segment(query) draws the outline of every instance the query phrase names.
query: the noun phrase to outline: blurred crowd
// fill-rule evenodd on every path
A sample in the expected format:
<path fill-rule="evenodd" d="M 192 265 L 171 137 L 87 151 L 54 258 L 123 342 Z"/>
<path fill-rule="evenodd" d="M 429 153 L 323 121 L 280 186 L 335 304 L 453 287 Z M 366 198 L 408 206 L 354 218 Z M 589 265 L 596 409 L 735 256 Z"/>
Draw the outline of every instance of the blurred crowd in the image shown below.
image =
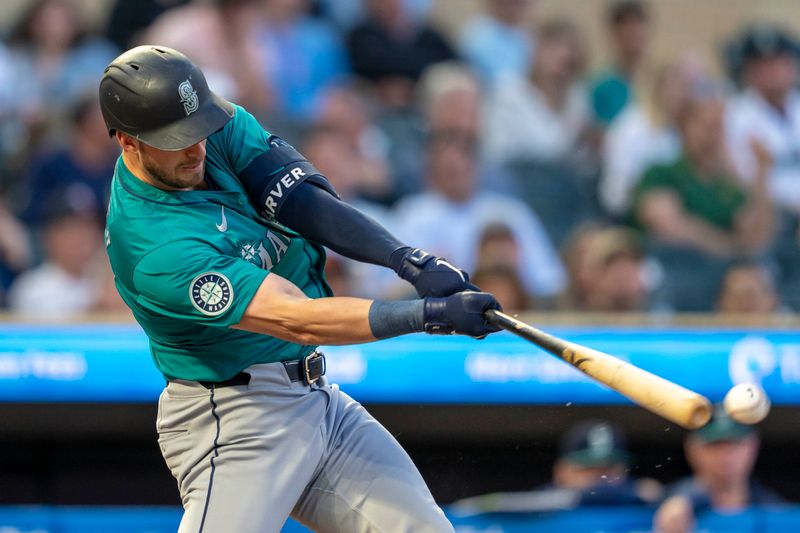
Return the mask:
<path fill-rule="evenodd" d="M 204 70 L 212 90 L 252 111 L 266 129 L 290 141 L 328 177 L 341 196 L 388 227 L 403 240 L 468 269 L 477 285 L 496 294 L 507 310 L 627 311 L 757 313 L 789 312 L 800 309 L 800 95 L 797 91 L 799 45 L 787 30 L 757 21 L 730 37 L 720 59 L 725 75 L 717 75 L 694 54 L 679 50 L 671 60 L 654 61 L 649 44 L 657 22 L 645 0 L 608 1 L 604 24 L 612 60 L 600 69 L 587 69 L 593 46 L 573 19 L 538 20 L 535 0 L 485 0 L 453 39 L 430 22 L 431 0 L 112 0 L 106 23 L 90 32 L 72 0 L 31 0 L 0 42 L 0 308 L 43 316 L 122 309 L 103 250 L 103 215 L 118 148 L 105 132 L 97 101 L 97 84 L 106 65 L 121 51 L 138 44 L 160 44 L 182 50 Z M 326 272 L 337 296 L 402 297 L 411 289 L 389 272 L 331 255 Z"/>
<path fill-rule="evenodd" d="M 602 506 L 606 508 L 640 506 L 653 511 L 652 531 L 656 533 L 687 533 L 693 531 L 763 531 L 765 526 L 750 527 L 743 519 L 748 510 L 779 508 L 790 502 L 763 483 L 753 474 L 761 443 L 758 427 L 734 422 L 719 405 L 708 424 L 685 435 L 683 444 L 684 458 L 689 470 L 687 476 L 666 485 L 654 478 L 634 476 L 638 460 L 628 447 L 625 432 L 617 424 L 601 419 L 587 419 L 574 424 L 561 436 L 550 482 L 523 492 L 495 493 L 467 498 L 454 503 L 451 508 L 458 514 L 466 515 L 490 512 L 507 513 L 523 513 L 574 510 Z M 710 514 L 733 517 L 728 526 L 720 529 L 698 527 L 698 520 Z"/>

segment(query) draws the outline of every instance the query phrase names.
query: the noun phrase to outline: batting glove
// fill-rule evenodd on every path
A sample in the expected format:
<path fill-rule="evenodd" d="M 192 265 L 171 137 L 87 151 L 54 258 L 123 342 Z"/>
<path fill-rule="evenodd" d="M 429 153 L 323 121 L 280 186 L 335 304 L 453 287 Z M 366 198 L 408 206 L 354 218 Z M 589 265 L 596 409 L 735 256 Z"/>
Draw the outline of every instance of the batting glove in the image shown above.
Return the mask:
<path fill-rule="evenodd" d="M 411 283 L 415 288 L 420 297 L 445 297 L 463 291 L 481 291 L 478 287 L 469 282 L 468 274 L 464 271 L 455 267 L 444 259 L 432 255 L 417 248 L 404 248 L 396 251 L 393 255 L 394 263 L 393 267 L 399 277 Z"/>
<path fill-rule="evenodd" d="M 503 310 L 494 296 L 488 293 L 467 291 L 458 293 L 445 298 L 424 298 L 424 314 L 425 332 L 431 334 L 460 334 L 467 335 L 477 338 L 483 338 L 490 333 L 497 332 L 499 328 L 488 322 L 484 316 L 484 312 L 490 309 Z"/>

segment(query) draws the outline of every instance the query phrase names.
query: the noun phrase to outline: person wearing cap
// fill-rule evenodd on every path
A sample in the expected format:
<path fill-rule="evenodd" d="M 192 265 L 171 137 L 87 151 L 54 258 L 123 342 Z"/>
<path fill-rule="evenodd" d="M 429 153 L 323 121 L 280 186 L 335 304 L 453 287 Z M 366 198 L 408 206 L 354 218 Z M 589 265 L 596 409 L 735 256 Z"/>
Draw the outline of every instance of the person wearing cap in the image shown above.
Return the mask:
<path fill-rule="evenodd" d="M 741 63 L 743 90 L 733 98 L 728 107 L 726 122 L 726 140 L 728 151 L 740 177 L 749 183 L 755 182 L 758 172 L 760 156 L 756 144 L 761 145 L 775 163 L 769 175 L 768 184 L 771 197 L 777 205 L 796 214 L 800 212 L 800 122 L 800 94 L 796 87 L 798 80 L 798 44 L 792 35 L 773 25 L 763 24 L 747 29 L 735 49 L 737 61 Z"/>
<path fill-rule="evenodd" d="M 627 448 L 625 436 L 622 430 L 609 422 L 602 420 L 590 419 L 572 426 L 562 437 L 559 444 L 558 458 L 553 468 L 553 478 L 551 486 L 556 489 L 568 489 L 579 493 L 578 505 L 623 505 L 650 504 L 660 496 L 660 485 L 652 479 L 633 480 L 628 475 L 630 462 L 632 458 Z"/>
<path fill-rule="evenodd" d="M 392 436 L 355 401 L 325 379 L 325 359 L 317 346 L 361 343 L 416 332 L 469 335 L 480 339 L 499 329 L 488 322 L 484 311 L 501 308 L 494 298 L 469 282 L 468 274 L 442 259 L 405 245 L 371 219 L 339 199 L 326 177 L 288 143 L 265 130 L 246 109 L 223 99 L 209 89 L 202 71 L 185 55 L 168 47 L 144 45 L 125 52 L 108 66 L 99 86 L 101 106 L 108 131 L 122 148 L 113 177 L 105 240 L 118 291 L 148 336 L 153 360 L 168 384 L 160 398 L 157 426 L 162 454 L 177 482 L 185 511 L 179 532 L 278 532 L 289 515 L 314 530 L 326 532 L 385 531 L 453 532 L 411 459 Z M 334 296 L 324 276 L 325 246 L 345 257 L 390 268 L 416 288 L 420 298 L 402 301 L 378 301 Z"/>
<path fill-rule="evenodd" d="M 470 514 L 510 512 L 546 512 L 567 510 L 582 506 L 612 506 L 651 505 L 661 497 L 662 491 L 660 483 L 648 478 L 633 479 L 628 475 L 632 457 L 627 448 L 625 436 L 621 429 L 608 421 L 599 419 L 587 419 L 574 424 L 561 436 L 558 446 L 558 457 L 554 465 L 552 480 L 529 491 L 517 492 L 501 492 L 479 495 L 456 501 L 450 507 L 457 514 Z"/>
<path fill-rule="evenodd" d="M 739 424 L 728 417 L 720 406 L 715 411 L 711 421 L 706 425 L 689 433 L 684 442 L 686 458 L 692 471 L 692 475 L 675 483 L 666 489 L 667 496 L 659 507 L 654 517 L 654 530 L 660 533 L 682 533 L 692 530 L 697 515 L 704 511 L 735 512 L 753 505 L 775 504 L 784 503 L 784 499 L 752 478 L 752 471 L 758 455 L 760 440 L 755 426 Z"/>

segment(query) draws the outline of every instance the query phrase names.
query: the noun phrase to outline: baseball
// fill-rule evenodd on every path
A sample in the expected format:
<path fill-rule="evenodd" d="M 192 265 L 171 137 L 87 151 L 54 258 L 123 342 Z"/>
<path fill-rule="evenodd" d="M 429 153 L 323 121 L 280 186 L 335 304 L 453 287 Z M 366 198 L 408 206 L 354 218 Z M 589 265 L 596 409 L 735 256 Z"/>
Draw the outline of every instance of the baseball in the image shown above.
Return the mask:
<path fill-rule="evenodd" d="M 731 388 L 726 395 L 724 399 L 724 408 L 727 414 L 735 421 L 744 424 L 755 424 L 763 420 L 769 412 L 771 404 L 765 391 L 759 386 L 752 383 L 741 383 Z"/>

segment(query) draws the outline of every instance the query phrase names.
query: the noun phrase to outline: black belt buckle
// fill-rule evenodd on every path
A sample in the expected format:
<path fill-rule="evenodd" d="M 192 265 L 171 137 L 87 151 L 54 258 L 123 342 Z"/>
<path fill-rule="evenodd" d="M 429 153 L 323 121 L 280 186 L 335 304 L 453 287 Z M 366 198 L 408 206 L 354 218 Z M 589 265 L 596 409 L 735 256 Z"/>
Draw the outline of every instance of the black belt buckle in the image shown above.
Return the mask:
<path fill-rule="evenodd" d="M 324 355 L 325 354 L 315 351 L 302 359 L 302 367 L 304 380 L 307 385 L 310 385 L 314 383 L 326 373 L 326 363 Z"/>

